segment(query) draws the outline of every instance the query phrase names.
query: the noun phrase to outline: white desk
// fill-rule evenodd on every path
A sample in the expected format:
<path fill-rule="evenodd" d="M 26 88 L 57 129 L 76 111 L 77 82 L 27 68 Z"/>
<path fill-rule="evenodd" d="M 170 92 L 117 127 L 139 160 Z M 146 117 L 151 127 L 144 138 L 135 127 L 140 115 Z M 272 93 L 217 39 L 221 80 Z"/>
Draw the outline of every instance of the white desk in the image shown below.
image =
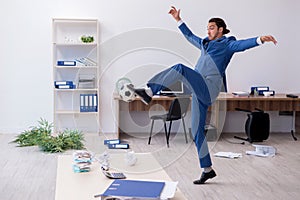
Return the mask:
<path fill-rule="evenodd" d="M 95 199 L 94 196 L 96 194 L 102 194 L 106 189 L 112 182 L 113 180 L 107 178 L 103 175 L 101 171 L 98 163 L 93 163 L 90 172 L 82 173 L 74 173 L 72 169 L 72 155 L 64 155 L 58 157 L 58 163 L 56 185 L 56 189 L 55 200 L 86 200 Z M 126 174 L 128 180 L 142 180 L 165 181 L 172 181 L 171 179 L 156 160 L 151 154 L 137 154 L 138 162 L 133 166 L 126 166 L 124 159 L 124 154 L 116 153 L 114 154 L 110 154 L 110 162 L 111 168 L 118 169 Z M 177 189 L 175 196 L 172 200 L 182 200 L 186 199 L 181 192 Z"/>

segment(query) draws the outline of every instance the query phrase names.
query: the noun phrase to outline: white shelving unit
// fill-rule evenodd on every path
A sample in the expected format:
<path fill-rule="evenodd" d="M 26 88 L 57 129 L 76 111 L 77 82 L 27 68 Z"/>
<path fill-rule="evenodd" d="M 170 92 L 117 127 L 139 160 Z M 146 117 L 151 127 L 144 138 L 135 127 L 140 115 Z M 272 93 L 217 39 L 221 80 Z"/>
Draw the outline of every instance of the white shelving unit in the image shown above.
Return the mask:
<path fill-rule="evenodd" d="M 67 19 L 55 18 L 52 20 L 53 40 L 52 46 L 53 50 L 53 77 L 54 99 L 54 132 L 58 133 L 66 129 L 76 129 L 84 132 L 99 133 L 100 129 L 99 124 L 99 86 L 98 82 L 99 78 L 99 23 L 97 19 Z M 67 89 L 56 88 L 55 83 L 69 82 L 64 86 L 69 87 L 70 80 L 74 84 L 75 88 Z M 81 40 L 82 36 L 89 36 L 93 37 L 93 41 L 88 43 Z M 82 95 L 94 95 L 84 103 Z M 85 110 L 80 106 L 94 106 L 92 110 Z M 66 63 L 65 65 L 58 64 L 58 61 L 62 61 Z M 74 65 L 69 63 L 74 63 Z"/>

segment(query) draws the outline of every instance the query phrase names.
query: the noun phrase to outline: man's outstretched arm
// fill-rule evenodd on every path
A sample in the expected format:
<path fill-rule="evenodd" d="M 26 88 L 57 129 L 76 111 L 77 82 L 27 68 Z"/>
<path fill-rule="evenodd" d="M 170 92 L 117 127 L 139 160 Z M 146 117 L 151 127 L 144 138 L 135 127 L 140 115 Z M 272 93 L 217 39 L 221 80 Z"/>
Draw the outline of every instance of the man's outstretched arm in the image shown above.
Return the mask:
<path fill-rule="evenodd" d="M 200 49 L 201 49 L 201 41 L 202 39 L 192 33 L 192 32 L 187 26 L 181 19 L 180 14 L 180 9 L 177 10 L 174 6 L 171 6 L 171 8 L 169 12 L 170 15 L 177 21 L 178 25 L 178 26 L 180 30 L 188 41 L 196 47 Z"/>
<path fill-rule="evenodd" d="M 267 42 L 272 42 L 276 45 L 277 44 L 277 40 L 272 36 L 270 35 L 266 35 L 268 36 L 261 36 L 260 39 L 262 43 Z"/>

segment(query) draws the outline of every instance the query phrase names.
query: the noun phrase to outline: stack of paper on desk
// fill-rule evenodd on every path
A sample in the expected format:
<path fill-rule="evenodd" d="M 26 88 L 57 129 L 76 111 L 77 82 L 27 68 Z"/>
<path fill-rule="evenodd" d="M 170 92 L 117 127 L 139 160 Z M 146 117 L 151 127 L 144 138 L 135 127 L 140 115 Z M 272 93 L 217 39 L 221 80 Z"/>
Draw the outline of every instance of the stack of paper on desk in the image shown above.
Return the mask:
<path fill-rule="evenodd" d="M 237 97 L 248 97 L 250 95 L 249 92 L 243 91 L 235 91 L 237 92 L 233 92 L 232 94 Z"/>

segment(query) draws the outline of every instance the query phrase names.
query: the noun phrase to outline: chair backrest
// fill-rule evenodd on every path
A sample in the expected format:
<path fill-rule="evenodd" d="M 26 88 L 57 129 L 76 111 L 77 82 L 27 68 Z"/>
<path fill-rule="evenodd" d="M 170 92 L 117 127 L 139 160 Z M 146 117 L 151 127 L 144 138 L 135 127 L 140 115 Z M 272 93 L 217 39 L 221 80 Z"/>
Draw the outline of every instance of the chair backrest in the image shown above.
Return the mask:
<path fill-rule="evenodd" d="M 181 98 L 175 98 L 172 102 L 169 108 L 168 117 L 167 115 L 167 120 L 176 120 L 180 119 L 185 116 L 189 107 L 190 103 L 190 97 L 183 97 Z"/>

